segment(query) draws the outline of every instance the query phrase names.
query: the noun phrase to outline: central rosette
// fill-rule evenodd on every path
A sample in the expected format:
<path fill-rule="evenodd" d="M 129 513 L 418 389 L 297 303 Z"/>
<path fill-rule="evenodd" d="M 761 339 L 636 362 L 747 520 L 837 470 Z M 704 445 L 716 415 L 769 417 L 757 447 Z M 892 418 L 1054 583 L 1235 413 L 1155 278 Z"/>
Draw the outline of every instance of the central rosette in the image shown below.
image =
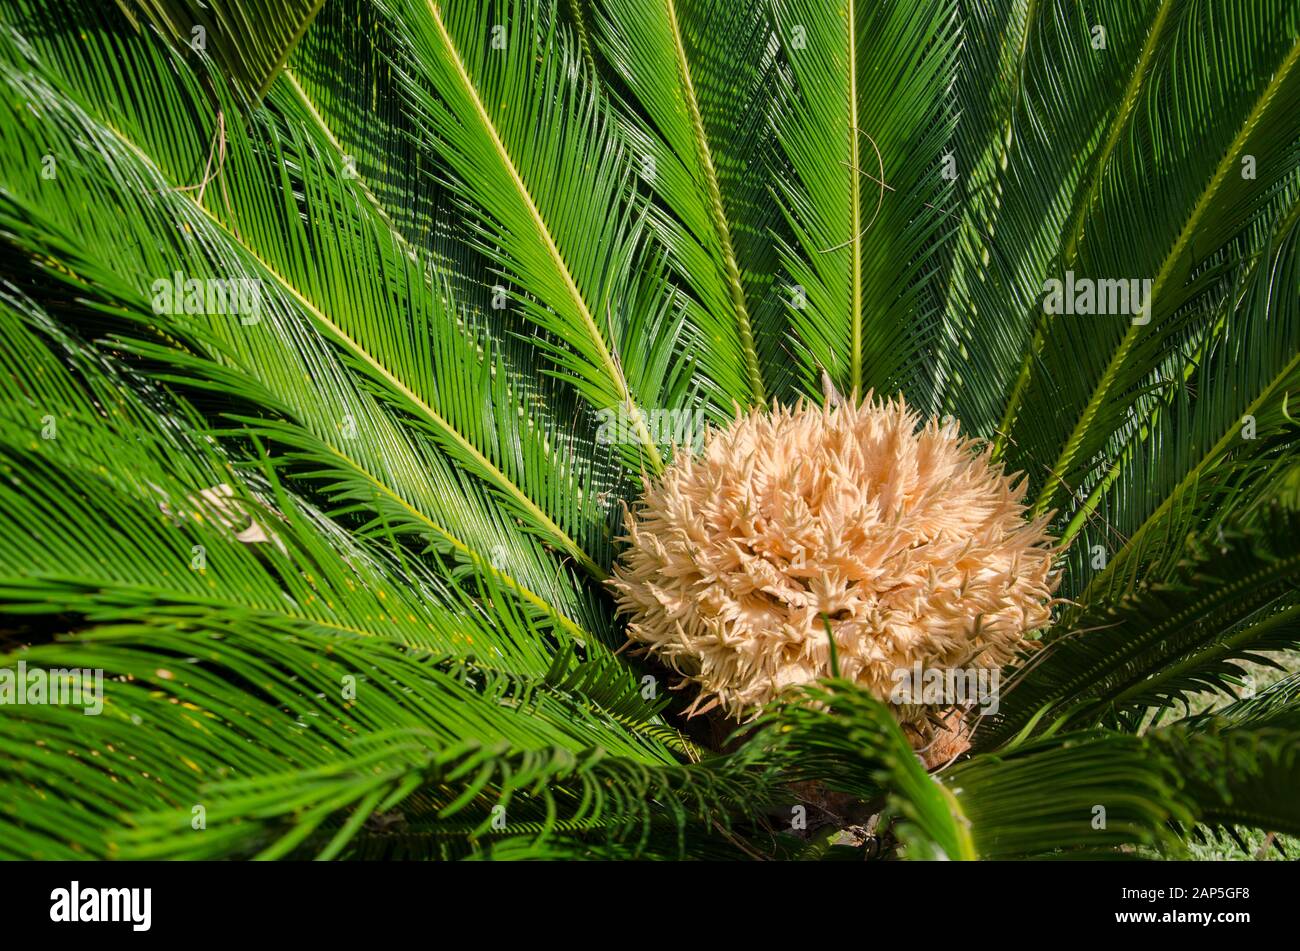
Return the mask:
<path fill-rule="evenodd" d="M 1056 552 L 1045 528 L 1048 519 L 1027 520 L 1023 481 L 1004 473 L 981 442 L 960 436 L 955 423 L 923 422 L 900 399 L 879 404 L 869 395 L 862 404 L 750 411 L 723 429 L 710 429 L 698 457 L 682 451 L 627 518 L 629 544 L 612 582 L 632 640 L 699 688 L 692 713 L 719 705 L 734 718 L 753 713 L 788 686 L 832 675 L 828 626 L 834 637 L 840 674 L 888 702 L 901 670 L 1001 667 L 1026 645 L 1026 634 L 1048 623 L 1057 577 L 1052 568 Z M 902 721 L 922 721 L 922 707 L 895 706 Z"/>

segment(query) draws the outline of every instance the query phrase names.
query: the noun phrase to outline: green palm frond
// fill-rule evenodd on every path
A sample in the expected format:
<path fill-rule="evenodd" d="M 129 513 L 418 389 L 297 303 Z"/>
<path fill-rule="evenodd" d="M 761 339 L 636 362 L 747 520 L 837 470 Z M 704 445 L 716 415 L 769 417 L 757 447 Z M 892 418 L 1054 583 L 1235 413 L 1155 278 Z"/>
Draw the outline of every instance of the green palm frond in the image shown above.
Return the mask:
<path fill-rule="evenodd" d="M 1295 782 L 1298 764 L 1291 732 L 1266 722 L 1238 722 L 1230 727 L 1191 731 L 1183 723 L 1140 736 L 1104 730 L 1077 731 L 1024 743 L 953 766 L 949 771 L 927 777 L 887 708 L 846 684 L 830 683 L 805 695 L 770 720 L 771 739 L 760 733 L 753 742 L 795 757 L 789 767 L 796 779 L 820 778 L 830 788 L 886 802 L 882 816 L 897 819 L 897 833 L 911 857 L 992 858 L 1104 855 L 1117 847 L 1148 846 L 1179 853 L 1182 840 L 1176 830 L 1237 824 L 1289 831 L 1295 828 L 1293 804 L 1280 791 Z"/>
<path fill-rule="evenodd" d="M 1300 777 L 1300 759 L 1297 754 L 1293 719 L 1289 725 L 1250 724 L 1215 727 L 1201 733 L 1169 728 L 1156 734 L 1157 740 L 1163 740 L 1180 775 L 1185 778 L 1187 794 L 1195 805 L 1197 824 L 1211 828 L 1249 827 L 1292 834 L 1300 833 L 1300 809 L 1293 794 Z"/>
<path fill-rule="evenodd" d="M 659 470 L 663 458 L 648 425 L 646 408 L 676 405 L 685 397 L 679 383 L 663 378 L 667 357 L 674 351 L 681 325 L 655 271 L 654 251 L 644 244 L 645 211 L 636 198 L 635 173 L 626 145 L 618 140 L 614 117 L 590 74 L 555 34 L 554 10 L 536 3 L 500 2 L 483 8 L 459 3 L 441 5 L 406 0 L 392 5 L 392 21 L 399 49 L 394 66 L 403 76 L 402 92 L 421 121 L 429 148 L 439 154 L 453 178 L 453 187 L 477 217 L 476 243 L 508 280 L 519 284 L 511 297 L 539 330 L 563 342 L 539 341 L 557 367 L 598 410 L 626 410 L 636 431 L 636 469 Z M 520 52 L 541 40 L 546 54 L 539 62 Z M 645 349 L 625 345 L 636 335 Z M 651 280 L 628 279 L 643 270 Z"/>
<path fill-rule="evenodd" d="M 1072 516 L 1065 535 L 1078 534 L 1075 558 L 1081 569 L 1101 545 L 1102 552 L 1112 552 L 1102 569 L 1093 572 L 1081 597 L 1084 602 L 1114 596 L 1141 578 L 1158 578 L 1170 568 L 1178 550 L 1168 543 L 1205 524 L 1221 522 L 1235 514 L 1243 500 L 1269 493 L 1265 483 L 1275 461 L 1287 453 L 1300 431 L 1287 415 L 1287 394 L 1300 389 L 1300 315 L 1294 294 L 1287 292 L 1300 278 L 1296 225 L 1300 218 L 1300 203 L 1296 203 L 1280 225 L 1276 241 L 1264 246 L 1217 309 L 1214 328 L 1201 346 L 1201 358 L 1167 383 L 1168 392 L 1151 411 L 1147 425 L 1129 438 L 1121 455 Z"/>
<path fill-rule="evenodd" d="M 1177 856 L 1183 850 L 1183 837 L 1193 829 L 1237 825 L 1291 832 L 1297 828 L 1294 798 L 1282 791 L 1294 788 L 1300 768 L 1291 731 L 1243 725 L 1214 732 L 1192 732 L 1178 724 L 1141 736 L 1103 731 L 1072 732 L 1033 742 L 1008 753 L 979 757 L 954 769 L 945 781 L 960 789 L 956 797 L 975 830 L 975 840 L 983 858 L 1010 858 L 1114 855 L 1115 846 L 1150 846 Z"/>
<path fill-rule="evenodd" d="M 961 2 L 962 54 L 955 89 L 960 111 L 951 154 L 956 181 L 955 211 L 961 222 L 946 276 L 944 327 L 932 370 L 933 404 L 961 419 L 966 427 L 1003 447 L 1024 405 L 1026 383 L 1040 370 L 1035 360 L 1036 331 L 1042 321 L 1042 284 L 1056 261 L 1075 264 L 1074 207 L 1085 203 L 1096 169 L 1109 163 L 1118 139 L 1128 127 L 1135 100 L 1147 82 L 1156 45 L 1166 41 L 1163 26 L 1174 3 L 1105 2 L 1090 4 L 995 2 Z M 1093 48 L 1095 26 L 1105 29 L 1106 51 Z M 1026 470 L 1036 480 L 1047 475 L 1037 466 Z"/>
<path fill-rule="evenodd" d="M 1074 732 L 1024 747 L 1008 755 L 991 754 L 955 767 L 945 780 L 957 789 L 957 798 L 972 825 L 981 856 L 988 858 L 1021 858 L 1060 855 L 1096 856 L 1110 854 L 1120 846 L 1150 846 L 1178 852 L 1179 840 L 1168 824 L 1194 822 L 1196 814 L 1180 788 L 1178 769 L 1170 759 L 1154 755 L 1150 744 L 1138 736 L 1100 732 Z M 1044 789 L 1051 789 L 1051 796 L 1040 795 Z"/>
<path fill-rule="evenodd" d="M 39 856 L 158 854 L 128 834 L 120 842 L 107 832 L 124 814 L 145 808 L 151 779 L 172 782 L 170 799 L 187 787 L 194 802 L 213 783 L 212 803 L 264 773 L 275 775 L 292 763 L 362 782 L 350 746 L 398 725 L 432 734 L 438 750 L 472 741 L 507 759 L 542 744 L 580 752 L 590 744 L 616 758 L 666 767 L 689 745 L 661 721 L 626 668 L 606 657 L 575 663 L 573 651 L 546 652 L 539 630 L 498 597 L 479 608 L 443 582 L 364 544 L 291 498 L 266 467 L 261 499 L 244 478 L 260 471 L 235 469 L 204 442 L 183 446 L 169 424 L 104 373 L 92 351 L 64 340 L 63 364 L 9 308 L 3 325 L 7 353 L 23 353 L 41 390 L 6 395 L 3 564 L 23 568 L 0 579 L 8 609 L 32 625 L 63 625 L 74 615 L 93 623 L 8 658 L 8 665 L 99 668 L 110 681 L 103 714 L 88 721 L 81 709 L 37 705 L 7 719 L 5 788 L 21 806 L 8 817 L 6 839 L 17 852 Z M 71 745 L 85 766 L 57 772 L 56 782 L 96 831 L 91 842 L 62 839 L 56 827 L 67 802 L 41 804 L 29 783 Z M 215 505 L 193 491 L 219 475 L 240 488 L 232 495 L 269 538 L 261 544 L 240 543 Z M 78 391 L 74 371 L 116 397 L 117 410 L 107 414 Z M 237 849 L 232 839 L 221 835 L 186 842 L 200 853 Z M 164 849 L 172 854 L 184 848 L 172 825 Z M 38 528 L 55 513 L 62 530 L 57 537 Z M 256 841 L 267 834 L 248 824 L 238 841 Z M 506 791 L 517 776 L 509 769 L 491 788 Z M 286 851 L 307 836 L 301 825 L 282 847 Z M 320 822 L 342 809 L 343 800 L 332 799 Z M 412 791 L 405 775 L 385 792 Z M 49 418 L 58 422 L 51 439 L 39 435 Z M 365 818 L 383 803 L 369 798 Z M 39 492 L 17 490 L 27 478 Z"/>
<path fill-rule="evenodd" d="M 1260 216 L 1279 218 L 1288 200 L 1275 183 L 1295 180 L 1294 148 L 1300 129 L 1286 104 L 1295 98 L 1297 45 L 1294 12 L 1281 3 L 1271 10 L 1194 3 L 1178 5 L 1159 33 L 1117 144 L 1107 152 L 1104 139 L 1097 149 L 1096 185 L 1085 189 L 1079 201 L 1086 217 L 1080 239 L 1067 226 L 1063 240 L 1075 247 L 1075 262 L 1059 259 L 1052 277 L 1072 268 L 1077 276 L 1150 279 L 1150 323 L 1083 315 L 1044 315 L 1043 347 L 1029 346 L 1030 375 L 1020 406 L 1053 407 L 1053 413 L 1007 411 L 1017 421 L 1006 433 L 1013 465 L 1025 465 L 1038 486 L 1037 511 L 1046 511 L 1079 492 L 1094 459 L 1124 422 L 1131 406 L 1142 412 L 1142 390 L 1158 382 L 1163 357 L 1181 336 L 1203 332 L 1207 313 L 1194 307 L 1198 299 L 1220 287 L 1221 253 L 1235 258 L 1250 250 L 1250 223 Z M 1246 154 L 1266 162 L 1265 183 L 1243 177 L 1241 167 Z M 1170 132 L 1173 121 L 1193 123 L 1202 130 L 1194 147 Z M 1202 70 L 1213 41 L 1218 70 Z M 1246 247 L 1232 247 L 1231 240 L 1239 236 Z"/>
<path fill-rule="evenodd" d="M 775 224 L 772 205 L 763 191 L 772 160 L 767 113 L 776 61 L 760 5 L 752 2 L 725 12 L 738 27 L 723 37 L 707 30 L 710 19 L 725 15 L 718 5 L 670 0 L 612 0 L 594 6 L 593 27 L 599 48 L 636 103 L 624 111 L 629 141 L 642 157 L 642 177 L 672 215 L 657 223 L 683 280 L 695 291 L 703 367 L 724 398 L 745 405 L 764 402 L 768 389 L 765 376 L 780 377 L 772 351 L 760 352 L 757 339 L 779 340 L 779 332 L 756 335 L 754 327 L 775 328 L 780 312 L 771 295 L 775 248 L 769 236 Z"/>
<path fill-rule="evenodd" d="M 760 749 L 766 740 L 774 752 L 768 753 L 788 760 L 784 768 L 790 781 L 823 782 L 827 788 L 869 800 L 881 797 L 885 800 L 884 817 L 898 820 L 897 835 L 915 858 L 975 859 L 968 823 L 950 790 L 928 776 L 887 706 L 846 683 L 830 681 L 816 689 L 808 689 L 789 704 L 758 722 L 770 734 L 752 741 Z"/>
<path fill-rule="evenodd" d="M 333 320 L 324 311 L 352 314 L 381 351 L 387 295 L 395 281 L 415 281 L 408 298 L 436 307 L 436 295 L 419 293 L 423 273 L 388 244 L 389 256 L 350 273 L 326 267 L 328 259 L 280 248 L 285 263 L 270 261 L 275 209 L 281 207 L 281 221 L 304 221 L 284 203 L 295 193 L 280 191 L 289 154 L 241 150 L 237 120 L 230 119 L 227 163 L 234 167 L 242 155 L 262 164 L 263 175 L 239 175 L 248 197 L 232 188 L 210 198 L 219 211 L 197 206 L 142 155 L 156 143 L 142 132 L 140 145 L 120 129 L 99 124 L 72 99 L 41 80 L 15 76 L 26 97 L 46 104 L 51 136 L 63 133 L 73 156 L 75 136 L 92 135 L 101 149 L 86 168 L 66 167 L 54 186 L 40 193 L 14 194 L 18 216 L 39 222 L 34 234 L 73 234 L 84 217 L 83 188 L 97 196 L 104 210 L 92 217 L 99 231 L 90 241 L 67 238 L 60 274 L 86 275 L 79 283 L 113 289 L 114 302 L 132 305 L 114 315 L 141 326 L 142 352 L 155 361 L 169 360 L 192 382 L 240 394 L 249 406 L 277 409 L 302 437 L 327 445 L 338 469 L 364 473 L 374 497 L 410 509 L 427 533 L 489 565 L 557 608 L 565 596 L 554 584 L 555 570 L 541 546 L 505 525 L 510 516 L 525 518 L 571 557 L 583 550 L 473 444 L 491 431 L 477 404 L 460 402 L 469 414 L 460 418 L 470 436 L 456 429 L 347 334 L 342 315 Z M 179 270 L 188 276 L 213 275 L 256 283 L 260 293 L 257 321 L 250 326 L 221 315 L 154 314 L 152 283 Z M 139 221 L 157 220 L 162 233 L 174 235 L 171 255 L 128 238 L 117 230 L 131 221 L 106 210 L 110 207 L 135 207 Z M 358 289 L 367 278 L 372 282 L 374 325 L 363 312 L 335 305 L 343 288 L 330 288 L 326 280 L 350 280 Z M 351 235 L 381 254 L 386 241 L 382 233 L 367 233 L 362 223 L 318 231 L 313 247 Z M 493 499 L 466 484 L 450 466 L 460 462 L 500 490 Z M 150 344 L 158 329 L 190 345 L 173 356 Z M 359 199 L 322 194 L 322 211 L 362 208 Z M 487 378 L 490 364 L 474 375 L 471 364 L 458 363 L 457 382 Z M 154 132 L 160 155 L 181 140 Z M 246 206 L 261 216 L 226 219 Z M 436 352 L 438 340 L 421 340 L 421 352 Z M 169 54 L 159 49 L 153 66 L 161 71 Z M 527 420 L 502 416 L 514 428 L 527 429 Z M 422 422 L 420 428 L 403 424 L 408 411 Z M 336 177 L 323 180 L 317 187 L 342 186 Z M 522 476 L 541 467 L 524 463 L 517 471 Z M 456 332 L 443 323 L 445 347 Z M 184 157 L 158 161 L 179 168 Z M 252 191 L 253 181 L 265 183 L 263 195 Z M 189 234 L 203 235 L 205 242 L 197 246 Z M 188 105 L 202 110 L 197 94 Z M 382 271 L 385 260 L 398 270 Z"/>
<path fill-rule="evenodd" d="M 814 390 L 823 370 L 843 392 L 894 391 L 912 379 L 934 318 L 934 260 L 948 226 L 943 203 L 950 184 L 939 174 L 953 119 L 952 101 L 944 94 L 952 81 L 959 36 L 955 12 L 948 4 L 886 5 L 848 1 L 836 4 L 774 3 L 773 20 L 788 78 L 773 124 L 791 175 L 778 177 L 773 186 L 794 238 L 782 246 L 782 257 L 791 282 L 787 302 L 805 379 Z"/>
<path fill-rule="evenodd" d="M 1233 702 L 1201 716 L 1193 721 L 1212 725 L 1225 721 L 1249 725 L 1291 721 L 1297 716 L 1297 701 L 1300 697 L 1300 674 L 1292 673 L 1256 694 Z"/>
<path fill-rule="evenodd" d="M 118 4 L 134 22 L 146 21 L 179 46 L 206 51 L 210 41 L 212 55 L 221 62 L 232 83 L 254 102 L 261 98 L 284 65 L 289 53 L 320 11 L 325 0 L 292 0 L 288 3 L 246 2 L 213 5 L 196 0 L 118 0 Z"/>
<path fill-rule="evenodd" d="M 1153 708 L 1173 707 L 1188 694 L 1221 688 L 1242 672 L 1234 661 L 1261 659 L 1254 651 L 1294 650 L 1300 643 L 1300 609 L 1296 605 L 1295 584 L 1300 571 L 1300 547 L 1295 538 L 1295 518 L 1282 518 L 1268 529 L 1241 535 L 1229 529 L 1218 539 L 1190 539 L 1177 574 L 1168 580 L 1144 584 L 1118 599 L 1068 614 L 1060 630 L 1019 673 L 1000 706 L 998 723 L 983 737 L 988 744 L 1009 737 L 1038 718 L 1044 726 L 1057 719 L 1083 722 L 1140 720 Z"/>

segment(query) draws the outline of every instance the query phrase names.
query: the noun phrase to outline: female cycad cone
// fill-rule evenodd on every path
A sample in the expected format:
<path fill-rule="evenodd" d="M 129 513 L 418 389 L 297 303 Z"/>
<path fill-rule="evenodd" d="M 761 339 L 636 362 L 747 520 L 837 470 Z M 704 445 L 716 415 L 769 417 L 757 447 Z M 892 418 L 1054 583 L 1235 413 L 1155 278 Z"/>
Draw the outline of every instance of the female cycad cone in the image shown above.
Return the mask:
<path fill-rule="evenodd" d="M 877 404 L 870 395 L 861 404 L 750 411 L 723 430 L 710 430 L 699 458 L 682 451 L 628 518 L 629 546 L 613 578 L 621 612 L 630 616 L 629 638 L 699 687 L 692 713 L 720 705 L 731 717 L 750 715 L 788 686 L 832 675 L 827 623 L 834 635 L 840 674 L 888 702 L 903 671 L 1002 666 L 1027 644 L 1026 634 L 1048 623 L 1055 584 L 1053 540 L 1044 532 L 1047 519 L 1026 520 L 1023 491 L 976 441 L 959 436 L 956 425 L 921 420 L 900 400 Z M 900 721 L 923 724 L 923 707 L 895 705 Z"/>

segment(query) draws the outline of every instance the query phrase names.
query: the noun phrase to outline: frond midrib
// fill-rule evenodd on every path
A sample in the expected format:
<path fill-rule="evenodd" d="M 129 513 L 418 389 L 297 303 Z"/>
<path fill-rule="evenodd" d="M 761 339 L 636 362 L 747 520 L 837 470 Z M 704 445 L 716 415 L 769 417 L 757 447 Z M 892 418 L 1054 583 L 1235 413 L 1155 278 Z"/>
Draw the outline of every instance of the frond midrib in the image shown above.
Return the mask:
<path fill-rule="evenodd" d="M 1174 615 L 1150 627 L 1141 635 L 1116 646 L 1106 657 L 1100 658 L 1083 669 L 1075 671 L 1068 681 L 1053 688 L 1043 699 L 1043 704 L 1052 703 L 1074 695 L 1082 685 L 1093 683 L 1108 670 L 1117 670 L 1122 662 L 1137 656 L 1154 644 L 1159 643 L 1171 631 L 1210 615 L 1212 611 L 1237 602 L 1243 590 L 1257 590 L 1268 585 L 1279 583 L 1300 566 L 1300 554 L 1273 561 L 1227 586 L 1220 585 L 1209 591 Z"/>
<path fill-rule="evenodd" d="M 849 87 L 850 184 L 851 310 L 851 358 L 850 377 L 851 399 L 856 400 L 861 396 L 863 351 L 863 317 L 862 313 L 863 275 L 861 185 L 861 175 L 858 108 L 856 0 L 848 0 L 847 31 Z"/>
<path fill-rule="evenodd" d="M 1151 288 L 1150 299 L 1155 301 L 1170 277 L 1206 209 L 1227 176 L 1241 149 L 1253 131 L 1300 55 L 1300 39 L 1297 39 L 1254 105 L 1224 155 L 1166 256 Z M 1054 466 L 1049 470 L 1050 474 L 1033 507 L 1034 516 L 1042 515 L 1050 504 L 1066 467 L 1071 463 L 1110 389 L 1111 384 L 1140 334 L 1143 325 L 1131 323 L 1120 344 L 1113 354 Z"/>
<path fill-rule="evenodd" d="M 294 49 L 323 7 L 325 0 L 314 0 L 311 9 L 303 19 L 294 35 L 289 39 L 284 48 L 277 57 L 273 66 L 258 92 L 256 97 L 259 101 L 264 97 L 279 74 L 287 71 L 287 65 L 288 59 Z"/>
<path fill-rule="evenodd" d="M 1125 550 L 1156 521 L 1189 484 L 1197 483 L 1207 467 L 1225 452 L 1236 430 L 1235 421 L 1214 446 L 1210 448 L 1142 523 L 1125 545 Z M 1127 450 L 1094 489 L 1072 517 L 1060 539 L 1060 544 L 1067 544 L 1081 529 L 1084 521 L 1096 507 L 1101 497 L 1122 473 L 1126 460 L 1132 456 Z M 1257 415 L 1279 383 L 1300 368 L 1300 354 L 1297 354 L 1277 372 L 1261 390 L 1260 395 L 1247 406 L 1246 415 Z M 1194 358 L 1189 359 L 1182 373 L 1185 383 L 1200 365 L 1200 356 L 1209 345 L 1211 336 L 1221 331 L 1227 318 L 1221 316 Z M 1274 237 L 1286 234 L 1300 220 L 1300 200 L 1296 200 L 1275 230 Z M 1089 584 L 1081 599 L 1084 603 L 1102 578 L 1108 577 L 1119 562 L 1122 549 Z M 1140 441 L 1148 436 L 1159 414 L 1158 406 L 1147 419 L 1136 439 Z M 1260 266 L 1258 256 L 1251 269 Z"/>
<path fill-rule="evenodd" d="M 1086 221 L 1087 212 L 1100 188 L 1104 170 L 1133 112 L 1154 48 L 1173 0 L 1163 0 L 1130 79 L 1120 106 L 1112 120 L 1110 130 L 1098 157 L 1092 166 L 1089 185 L 1080 204 L 1061 257 L 1067 268 L 1073 263 Z M 1034 355 L 1040 352 L 1046 336 L 1048 316 L 1039 308 L 1030 345 L 1024 356 L 994 440 L 993 449 L 994 458 L 1000 457 L 1025 395 L 1032 372 Z"/>
<path fill-rule="evenodd" d="M 573 557 L 586 571 L 599 580 L 605 574 L 576 542 L 517 485 L 511 480 L 446 419 L 429 405 L 325 314 L 283 275 L 243 240 L 241 236 L 202 204 L 192 199 L 194 205 L 235 244 L 254 260 L 291 296 L 325 334 L 368 366 L 405 399 L 437 430 L 453 442 L 479 466 L 485 479 L 515 500 L 553 539 L 557 546 Z M 113 134 L 160 178 L 165 178 L 152 160 L 140 147 L 113 125 L 100 118 L 101 124 Z"/>
<path fill-rule="evenodd" d="M 559 623 L 571 636 L 584 645 L 589 645 L 596 641 L 594 637 L 556 607 L 506 572 L 496 566 L 439 522 L 411 504 L 391 487 L 377 478 L 367 469 L 332 445 L 322 443 L 325 449 L 367 482 L 378 492 L 407 512 L 412 518 L 422 523 L 464 556 L 468 558 L 481 570 L 485 570 L 494 578 L 517 595 Z"/>
<path fill-rule="evenodd" d="M 765 390 L 739 267 L 732 242 L 731 231 L 708 139 L 694 86 L 689 62 L 677 15 L 675 0 L 664 0 L 668 14 L 677 62 L 701 170 L 705 180 L 707 206 L 718 236 L 723 259 L 723 267 L 734 310 L 753 401 L 759 404 L 765 403 Z"/>
<path fill-rule="evenodd" d="M 1111 128 L 1097 159 L 1092 165 L 1089 181 L 1069 232 L 1062 256 L 1067 266 L 1075 260 L 1078 244 L 1084 229 L 1088 211 L 1100 189 L 1103 172 L 1133 111 L 1158 39 L 1172 5 L 1172 0 L 1164 0 L 1153 21 L 1118 110 L 1111 123 Z"/>
<path fill-rule="evenodd" d="M 412 515 L 427 524 L 442 537 L 481 567 L 486 569 L 504 585 L 557 621 L 569 633 L 584 643 L 591 643 L 594 639 L 554 606 L 509 575 L 492 565 L 489 561 L 444 527 L 412 507 L 388 486 L 379 481 L 375 476 L 338 451 L 334 446 L 327 447 L 379 489 L 411 511 Z M 192 203 L 215 225 L 278 281 L 310 314 L 317 315 L 329 327 L 335 326 L 314 305 L 254 251 L 246 246 L 227 226 L 196 201 L 191 199 Z M 101 118 L 97 121 L 113 135 L 160 179 L 165 180 L 164 176 L 149 156 L 133 141 L 112 124 Z M 594 577 L 603 578 L 605 574 L 587 558 L 595 572 Z M 418 405 L 424 406 L 412 392 L 405 390 Z M 344 340 L 351 340 L 340 331 L 339 336 Z M 431 409 L 426 407 L 434 417 L 441 420 Z M 448 432 L 459 434 L 449 427 Z"/>
<path fill-rule="evenodd" d="M 599 355 L 602 369 L 613 384 L 633 420 L 641 446 L 645 451 L 656 474 L 663 470 L 663 459 L 649 432 L 643 412 L 633 397 L 629 385 L 591 313 L 590 309 L 547 224 L 484 105 L 478 89 L 468 71 L 442 16 L 440 5 L 436 0 L 425 0 L 444 47 L 474 107 L 476 115 L 490 139 L 499 160 L 509 175 L 542 241 L 576 308 L 584 329 Z"/>
<path fill-rule="evenodd" d="M 1180 661 L 1121 690 L 1110 702 L 1117 706 L 1148 693 L 1155 687 L 1228 656 L 1243 645 L 1261 638 L 1261 628 L 1268 629 L 1300 619 L 1300 606 L 1293 606 L 1255 625 L 1246 626 L 1234 634 L 1191 655 Z"/>

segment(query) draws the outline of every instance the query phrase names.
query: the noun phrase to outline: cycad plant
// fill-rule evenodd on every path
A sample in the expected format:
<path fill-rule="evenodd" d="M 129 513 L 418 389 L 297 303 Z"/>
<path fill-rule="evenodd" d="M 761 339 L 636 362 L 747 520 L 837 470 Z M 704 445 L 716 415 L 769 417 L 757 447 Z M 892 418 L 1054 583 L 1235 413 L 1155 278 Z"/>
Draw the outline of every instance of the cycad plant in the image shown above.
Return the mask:
<path fill-rule="evenodd" d="M 0 16 L 0 651 L 0 855 L 7 857 L 990 857 L 1181 852 L 1212 829 L 1300 833 L 1300 676 L 1276 676 L 1300 644 L 1296 391 L 1300 389 L 1300 10 L 1289 0 L 233 0 L 8 0 Z M 888 695 L 879 644 L 941 643 L 919 674 L 997 674 L 994 702 Z M 743 572 L 706 561 L 693 534 L 748 485 L 780 510 L 735 510 L 710 558 L 735 557 Z M 916 599 L 906 630 L 868 582 L 898 570 Z M 946 504 L 975 463 L 998 503 L 964 495 L 974 523 Z M 721 474 L 674 496 L 664 485 L 717 450 Z M 994 508 L 1022 550 L 971 540 Z M 707 713 L 714 653 L 739 687 Z M 639 500 L 672 498 L 677 509 L 657 522 Z M 839 501 L 813 512 L 802 478 Z M 748 656 L 730 655 L 743 620 Z"/>

